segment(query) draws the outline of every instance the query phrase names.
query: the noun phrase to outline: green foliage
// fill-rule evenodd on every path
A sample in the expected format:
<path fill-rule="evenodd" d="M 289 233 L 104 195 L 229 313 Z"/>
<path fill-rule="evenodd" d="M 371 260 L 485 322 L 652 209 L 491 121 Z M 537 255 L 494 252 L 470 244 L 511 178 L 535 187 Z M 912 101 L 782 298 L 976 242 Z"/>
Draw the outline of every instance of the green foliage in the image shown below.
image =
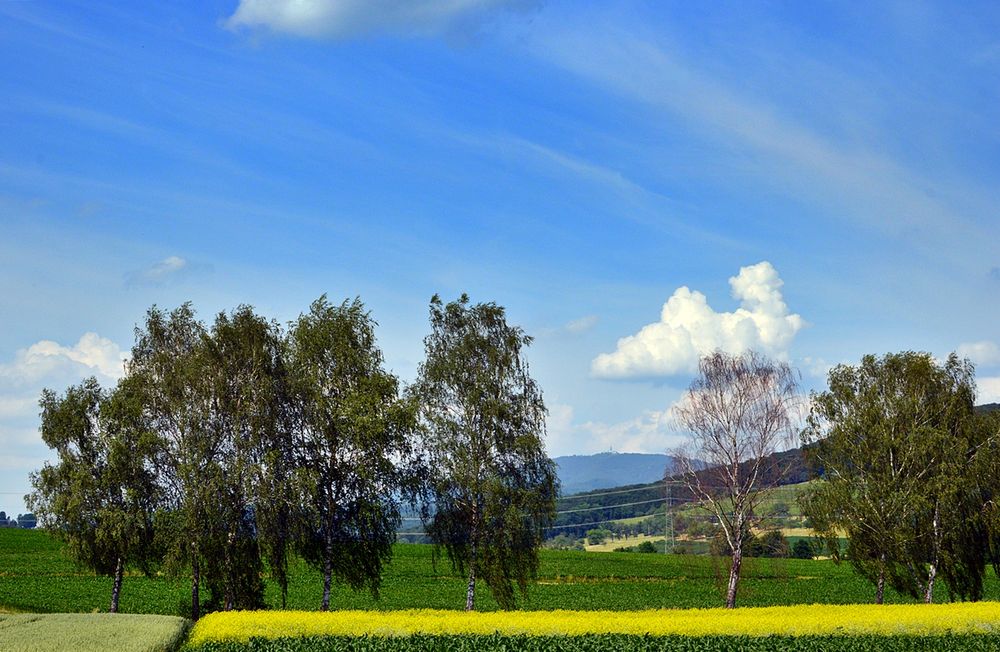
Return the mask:
<path fill-rule="evenodd" d="M 784 558 L 790 556 L 790 548 L 787 540 L 781 531 L 775 530 L 770 530 L 754 537 L 747 549 L 747 556 L 754 557 Z"/>
<path fill-rule="evenodd" d="M 507 325 L 504 308 L 491 303 L 471 304 L 465 295 L 445 306 L 437 296 L 432 298 L 430 309 L 431 332 L 425 339 L 426 360 L 421 364 L 414 394 L 420 400 L 434 514 L 427 531 L 459 572 L 469 571 L 466 609 L 473 609 L 476 580 L 483 579 L 500 605 L 511 609 L 515 603 L 515 583 L 524 595 L 538 568 L 538 552 L 545 528 L 554 521 L 558 481 L 553 461 L 545 454 L 543 441 L 545 409 L 540 389 L 530 375 L 521 351 L 532 341 L 520 328 Z"/>
<path fill-rule="evenodd" d="M 293 324 L 288 336 L 288 357 L 292 380 L 292 408 L 297 424 L 293 437 L 294 498 L 296 550 L 325 577 L 322 608 L 328 608 L 331 577 L 335 576 L 357 590 L 365 586 L 377 595 L 384 563 L 391 557 L 395 533 L 401 523 L 399 497 L 412 487 L 415 476 L 411 436 L 416 422 L 412 402 L 399 400 L 397 379 L 383 369 L 383 356 L 376 343 L 373 318 L 358 299 L 332 307 L 323 296 Z"/>
<path fill-rule="evenodd" d="M 382 637 L 323 637 L 262 640 L 254 639 L 246 643 L 214 643 L 185 647 L 184 652 L 507 652 L 514 650 L 529 652 L 717 652 L 737 650 L 748 652 L 770 652 L 775 649 L 796 652 L 928 652 L 942 650 L 957 652 L 975 652 L 1000 650 L 1000 635 L 899 636 L 813 636 L 793 637 L 783 636 L 751 637 L 747 636 L 659 637 L 609 634 L 576 636 L 507 636 L 495 634 L 491 635 Z"/>
<path fill-rule="evenodd" d="M 613 532 L 604 528 L 595 528 L 587 531 L 586 536 L 588 545 L 600 545 L 604 543 L 613 536 Z"/>
<path fill-rule="evenodd" d="M 248 305 L 217 315 L 210 329 L 197 320 L 189 303 L 169 313 L 152 307 L 142 328 L 137 328 L 129 374 L 142 389 L 147 424 L 157 437 L 156 466 L 166 494 L 158 516 L 159 539 L 167 549 L 167 570 L 191 569 L 192 616 L 199 616 L 201 582 L 210 589 L 209 608 L 251 608 L 263 605 L 262 549 L 269 553 L 267 560 L 280 583 L 285 572 L 281 529 L 272 527 L 276 517 L 271 508 L 283 504 L 274 500 L 274 474 L 282 469 L 273 462 L 284 451 L 286 374 L 283 367 L 280 328 L 254 313 Z"/>
<path fill-rule="evenodd" d="M 544 548 L 555 550 L 585 550 L 581 540 L 567 534 L 560 534 L 550 539 L 547 539 L 543 544 Z"/>
<path fill-rule="evenodd" d="M 791 553 L 793 558 L 800 559 L 811 559 L 816 555 L 812 545 L 805 538 L 799 538 L 792 547 Z"/>
<path fill-rule="evenodd" d="M 829 372 L 829 390 L 815 395 L 807 439 L 814 442 L 813 461 L 824 481 L 812 485 L 802 501 L 803 511 L 826 539 L 832 555 L 839 557 L 840 531 L 848 535 L 847 555 L 860 573 L 879 585 L 884 577 L 898 589 L 917 597 L 927 593 L 939 571 L 954 596 L 980 599 L 990 530 L 982 508 L 991 503 L 995 485 L 996 433 L 981 427 L 973 409 L 975 390 L 972 364 L 953 355 L 940 365 L 929 354 L 906 352 L 879 357 L 865 356 L 857 367 L 839 365 Z"/>
<path fill-rule="evenodd" d="M 743 541 L 743 555 L 752 558 L 786 558 L 790 556 L 790 548 L 787 540 L 781 532 L 776 530 L 771 530 L 758 535 L 751 533 L 746 534 Z M 732 553 L 726 537 L 720 532 L 713 537 L 710 547 L 710 554 L 717 557 L 729 557 Z"/>
<path fill-rule="evenodd" d="M 113 575 L 115 579 L 111 594 L 111 610 L 116 612 L 125 565 L 137 566 L 147 571 L 154 555 L 152 523 L 159 492 L 150 463 L 154 442 L 141 417 L 141 398 L 132 379 L 126 378 L 111 392 L 104 391 L 93 377 L 59 395 L 46 389 L 40 401 L 42 439 L 57 455 L 58 462 L 32 474 L 33 491 L 27 500 L 48 527 L 61 538 L 76 561 L 102 575 Z"/>

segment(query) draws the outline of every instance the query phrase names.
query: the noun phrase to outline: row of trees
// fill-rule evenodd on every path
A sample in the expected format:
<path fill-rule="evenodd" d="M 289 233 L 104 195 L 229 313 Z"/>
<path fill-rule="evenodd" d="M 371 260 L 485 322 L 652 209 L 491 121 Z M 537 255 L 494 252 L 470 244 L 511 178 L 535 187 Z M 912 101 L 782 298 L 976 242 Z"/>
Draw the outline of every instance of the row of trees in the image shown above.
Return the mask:
<path fill-rule="evenodd" d="M 431 332 L 425 339 L 426 358 L 413 385 L 405 389 L 386 368 L 375 338 L 375 322 L 359 299 L 332 306 L 323 296 L 286 328 L 245 306 L 217 315 L 210 326 L 198 320 L 189 303 L 169 312 L 152 307 L 137 335 L 125 375 L 114 389 L 104 389 L 92 378 L 60 394 L 46 389 L 41 399 L 43 438 L 59 459 L 33 475 L 29 503 L 45 525 L 65 540 L 77 561 L 114 578 L 110 611 L 117 611 L 125 567 L 190 575 L 191 613 L 199 617 L 206 588 L 211 608 L 261 608 L 265 568 L 286 595 L 290 554 L 297 554 L 323 573 L 321 608 L 327 610 L 333 580 L 377 594 L 405 504 L 419 506 L 432 541 L 469 580 L 466 608 L 472 610 L 477 580 L 483 580 L 503 607 L 514 606 L 516 584 L 524 591 L 537 570 L 539 544 L 554 515 L 558 481 L 543 444 L 545 406 L 522 354 L 532 339 L 506 321 L 504 309 L 491 303 L 471 304 L 466 296 L 445 305 L 436 295 L 430 303 Z"/>
<path fill-rule="evenodd" d="M 973 364 L 954 355 L 941 363 L 928 354 L 911 352 L 865 357 L 858 366 L 839 365 L 830 372 L 827 391 L 811 394 L 807 410 L 793 369 L 751 351 L 737 356 L 718 351 L 701 359 L 699 373 L 675 411 L 678 425 L 690 435 L 687 444 L 674 452 L 682 478 L 692 496 L 712 513 L 721 533 L 715 547 L 731 558 L 725 605 L 735 607 L 742 560 L 765 516 L 762 507 L 771 490 L 785 479 L 788 457 L 776 454 L 799 435 L 819 481 L 811 485 L 801 500 L 802 511 L 835 560 L 846 556 L 859 572 L 876 584 L 876 602 L 882 602 L 886 582 L 897 590 L 931 602 L 936 578 L 943 577 L 951 597 L 980 600 L 985 570 L 990 563 L 1000 572 L 1000 413 L 978 413 L 975 408 L 976 391 Z M 842 537 L 849 539 L 845 552 L 840 549 Z"/>

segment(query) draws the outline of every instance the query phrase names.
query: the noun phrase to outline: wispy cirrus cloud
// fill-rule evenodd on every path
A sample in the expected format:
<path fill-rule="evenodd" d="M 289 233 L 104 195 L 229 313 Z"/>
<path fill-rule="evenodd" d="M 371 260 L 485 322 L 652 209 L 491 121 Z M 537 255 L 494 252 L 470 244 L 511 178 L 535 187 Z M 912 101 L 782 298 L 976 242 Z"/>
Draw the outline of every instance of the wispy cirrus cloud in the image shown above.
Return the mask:
<path fill-rule="evenodd" d="M 887 152 L 873 133 L 865 139 L 846 140 L 808 123 L 765 94 L 753 94 L 693 63 L 661 41 L 646 40 L 634 33 L 556 30 L 532 42 L 535 54 L 609 92 L 660 112 L 665 121 L 678 121 L 706 142 L 714 142 L 724 157 L 763 185 L 810 204 L 823 206 L 831 215 L 905 242 L 936 258 L 947 257 L 952 264 L 972 270 L 992 254 L 989 235 L 980 218 L 992 214 L 997 196 L 993 190 L 966 179 L 936 177 Z"/>
<path fill-rule="evenodd" d="M 596 315 L 585 315 L 585 316 L 571 320 L 559 327 L 545 328 L 538 330 L 538 337 L 553 337 L 579 335 L 592 330 L 597 324 L 600 318 Z"/>
<path fill-rule="evenodd" d="M 196 275 L 209 273 L 213 270 L 209 264 L 193 263 L 187 259 L 176 255 L 171 255 L 145 268 L 134 270 L 125 275 L 125 287 L 160 286 L 168 283 L 187 279 Z"/>
<path fill-rule="evenodd" d="M 230 29 L 250 28 L 265 29 L 274 33 L 317 39 L 347 39 L 371 34 L 386 33 L 408 36 L 429 36 L 459 32 L 476 31 L 495 14 L 507 11 L 524 11 L 533 9 L 541 3 L 531 0 L 381 0 L 377 2 L 369 0 L 241 0 L 235 12 L 224 23 Z"/>

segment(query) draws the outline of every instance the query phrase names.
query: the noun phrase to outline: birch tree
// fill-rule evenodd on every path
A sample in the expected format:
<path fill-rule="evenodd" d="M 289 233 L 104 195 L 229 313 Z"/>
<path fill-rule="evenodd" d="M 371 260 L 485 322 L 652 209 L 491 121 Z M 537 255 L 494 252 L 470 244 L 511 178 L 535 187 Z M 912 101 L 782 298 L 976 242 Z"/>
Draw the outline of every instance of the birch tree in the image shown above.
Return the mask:
<path fill-rule="evenodd" d="M 725 601 L 727 608 L 735 608 L 745 546 L 757 515 L 757 509 L 771 488 L 779 483 L 785 470 L 777 465 L 771 455 L 793 443 L 797 431 L 800 396 L 795 372 L 785 363 L 773 361 L 754 351 L 734 355 L 718 351 L 702 358 L 699 363 L 699 372 L 674 412 L 678 425 L 688 436 L 687 442 L 674 451 L 678 472 L 693 496 L 717 518 L 730 553 L 730 562 Z"/>
<path fill-rule="evenodd" d="M 158 489 L 149 462 L 154 437 L 144 426 L 141 407 L 131 379 L 125 378 L 110 392 L 101 388 L 96 379 L 90 378 L 60 394 L 45 389 L 40 401 L 42 439 L 55 452 L 58 461 L 53 465 L 47 464 L 31 477 L 34 490 L 28 497 L 28 504 L 46 527 L 66 543 L 71 556 L 80 564 L 112 579 L 109 611 L 117 614 L 126 567 L 137 567 L 149 573 L 153 560 L 153 517 L 158 501 Z"/>
<path fill-rule="evenodd" d="M 384 359 L 375 339 L 375 322 L 359 299 L 332 306 L 323 296 L 312 304 L 309 311 L 292 324 L 288 338 L 288 353 L 296 424 L 293 444 L 296 494 L 299 499 L 296 543 L 299 553 L 323 575 L 321 610 L 328 611 L 332 579 L 340 579 L 356 590 L 367 587 L 377 596 L 383 565 L 390 557 L 400 521 L 400 502 L 412 486 L 413 471 L 412 437 L 415 415 L 410 403 L 400 398 L 397 378 L 384 369 Z"/>
<path fill-rule="evenodd" d="M 154 461 L 164 492 L 161 534 L 166 550 L 166 567 L 177 573 L 182 567 L 191 570 L 191 618 L 197 621 L 201 612 L 202 560 L 211 540 L 213 528 L 211 509 L 216 500 L 206 476 L 218 453 L 218 446 L 206 424 L 212 401 L 204 383 L 202 345 L 208 333 L 187 302 L 169 313 L 154 306 L 147 312 L 145 324 L 136 327 L 129 370 L 141 384 L 147 418 L 158 439 Z"/>
<path fill-rule="evenodd" d="M 492 303 L 471 304 L 467 295 L 445 305 L 436 294 L 430 304 L 431 333 L 425 338 L 426 355 L 414 390 L 420 401 L 433 514 L 427 526 L 437 552 L 443 549 L 458 572 L 468 574 L 465 609 L 474 610 L 477 581 L 484 581 L 502 608 L 514 608 L 516 586 L 526 595 L 529 580 L 537 575 L 538 552 L 545 528 L 554 521 L 558 481 L 554 465 L 543 444 L 545 408 L 541 391 L 531 376 L 522 352 L 532 341 L 519 327 L 508 325 L 504 309 Z"/>
<path fill-rule="evenodd" d="M 848 556 L 857 570 L 876 584 L 876 602 L 882 602 L 886 582 L 899 591 L 931 603 L 936 579 L 942 571 L 950 591 L 961 597 L 980 598 L 989 534 L 984 509 L 993 492 L 993 474 L 979 472 L 988 467 L 996 451 L 995 435 L 979 424 L 974 414 L 975 386 L 973 365 L 952 355 L 940 364 L 928 353 L 902 352 L 882 356 L 865 356 L 857 366 L 839 365 L 829 373 L 828 390 L 814 395 L 806 441 L 815 445 L 811 454 L 823 480 L 811 487 L 802 505 L 821 535 L 831 541 L 841 533 L 848 536 Z"/>

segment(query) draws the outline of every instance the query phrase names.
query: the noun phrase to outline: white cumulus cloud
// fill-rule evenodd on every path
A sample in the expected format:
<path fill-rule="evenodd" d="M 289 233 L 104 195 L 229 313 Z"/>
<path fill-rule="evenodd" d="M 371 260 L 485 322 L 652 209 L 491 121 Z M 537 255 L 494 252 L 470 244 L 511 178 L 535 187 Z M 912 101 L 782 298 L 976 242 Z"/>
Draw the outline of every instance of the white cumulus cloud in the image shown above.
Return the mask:
<path fill-rule="evenodd" d="M 1000 365 L 1000 346 L 993 342 L 989 341 L 980 341 L 971 343 L 963 343 L 958 347 L 957 352 L 959 356 L 968 358 L 977 365 L 982 366 L 987 366 Z"/>
<path fill-rule="evenodd" d="M 273 32 L 302 37 L 341 39 L 374 33 L 394 33 L 412 36 L 427 36 L 455 31 L 477 29 L 492 12 L 500 10 L 523 10 L 539 4 L 530 0 L 240 0 L 238 7 L 225 23 L 230 29 L 245 28 L 264 28 Z"/>
<path fill-rule="evenodd" d="M 978 392 L 977 403 L 981 404 L 994 403 L 1000 403 L 1000 377 L 986 377 L 977 379 L 977 386 Z"/>
<path fill-rule="evenodd" d="M 51 454 L 39 436 L 38 400 L 44 386 L 61 393 L 68 386 L 90 376 L 95 376 L 105 387 L 109 387 L 124 374 L 124 363 L 128 355 L 114 342 L 91 331 L 82 335 L 75 344 L 66 345 L 50 340 L 42 340 L 16 352 L 12 359 L 0 362 L 0 449 L 3 453 L 0 460 L 0 509 L 14 512 L 27 511 L 19 497 L 28 492 L 28 472 L 40 468 L 45 460 L 51 458 Z"/>
<path fill-rule="evenodd" d="M 709 305 L 705 295 L 686 286 L 678 288 L 662 307 L 660 321 L 644 326 L 638 333 L 619 339 L 615 352 L 598 355 L 592 362 L 591 371 L 595 377 L 616 379 L 665 376 L 695 372 L 700 356 L 715 350 L 737 353 L 752 349 L 783 359 L 787 358 L 788 349 L 796 334 L 807 323 L 797 314 L 790 313 L 781 293 L 783 282 L 770 262 L 765 261 L 741 268 L 738 275 L 729 279 L 733 297 L 740 301 L 740 307 L 732 312 L 717 312 Z"/>
<path fill-rule="evenodd" d="M 88 332 L 81 336 L 77 343 L 69 347 L 50 340 L 42 340 L 18 352 L 11 363 L 0 365 L 0 378 L 5 384 L 30 385 L 45 379 L 70 375 L 77 377 L 88 375 L 99 375 L 115 381 L 124 374 L 124 361 L 128 356 L 116 343 L 93 332 Z"/>

